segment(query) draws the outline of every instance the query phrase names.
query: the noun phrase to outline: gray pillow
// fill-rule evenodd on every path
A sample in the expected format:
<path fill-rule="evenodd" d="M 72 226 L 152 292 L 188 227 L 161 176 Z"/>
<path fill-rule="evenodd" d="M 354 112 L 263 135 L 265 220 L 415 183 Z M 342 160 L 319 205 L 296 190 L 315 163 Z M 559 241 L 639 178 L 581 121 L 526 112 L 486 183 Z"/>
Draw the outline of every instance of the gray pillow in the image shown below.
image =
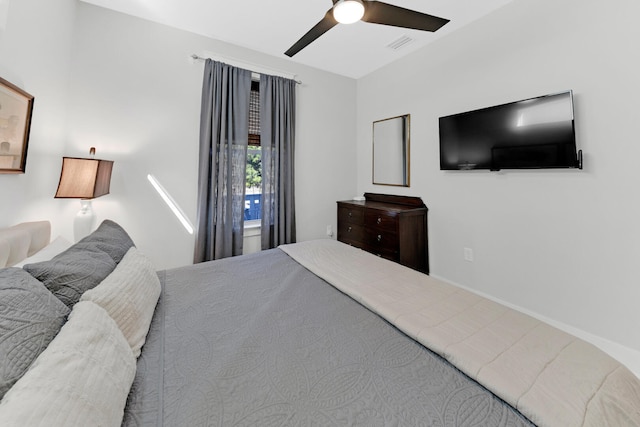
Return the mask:
<path fill-rule="evenodd" d="M 56 335 L 64 323 L 70 310 L 39 282 L 29 274 L 20 268 L 5 268 L 0 270 L 0 400 L 8 390 L 27 370 L 32 363 Z"/>
<path fill-rule="evenodd" d="M 23 268 L 42 283 L 67 306 L 71 308 L 77 303 L 84 292 L 95 287 L 112 272 L 126 253 L 134 244 L 128 235 L 119 225 L 112 221 L 106 219 L 95 231 L 49 261 L 27 264 Z"/>
<path fill-rule="evenodd" d="M 116 263 L 109 254 L 97 248 L 91 243 L 80 241 L 49 261 L 27 264 L 23 268 L 34 277 L 41 282 L 57 297 L 67 306 L 71 308 L 77 303 L 84 292 L 96 286 L 115 269 Z"/>
<path fill-rule="evenodd" d="M 129 249 L 135 245 L 124 229 L 116 223 L 110 220 L 104 220 L 98 228 L 92 233 L 77 243 L 90 243 L 95 247 L 109 254 L 116 264 L 120 262 Z"/>

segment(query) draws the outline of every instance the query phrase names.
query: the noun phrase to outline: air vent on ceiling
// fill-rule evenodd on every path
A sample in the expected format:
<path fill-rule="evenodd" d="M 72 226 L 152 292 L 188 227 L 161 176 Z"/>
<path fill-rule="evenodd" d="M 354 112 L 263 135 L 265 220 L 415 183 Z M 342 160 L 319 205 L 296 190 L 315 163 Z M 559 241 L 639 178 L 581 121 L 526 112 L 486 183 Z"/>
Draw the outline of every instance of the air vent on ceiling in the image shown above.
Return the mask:
<path fill-rule="evenodd" d="M 414 41 L 415 40 L 405 35 L 404 35 L 399 38 L 393 41 L 386 46 L 386 47 L 391 49 L 394 50 L 399 50 Z"/>

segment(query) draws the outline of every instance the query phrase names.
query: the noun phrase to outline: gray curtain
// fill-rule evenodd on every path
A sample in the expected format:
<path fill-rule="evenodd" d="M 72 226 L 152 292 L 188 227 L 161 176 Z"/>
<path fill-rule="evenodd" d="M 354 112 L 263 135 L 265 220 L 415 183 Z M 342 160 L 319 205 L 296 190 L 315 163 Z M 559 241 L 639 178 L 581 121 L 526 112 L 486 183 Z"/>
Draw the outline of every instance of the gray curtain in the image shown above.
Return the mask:
<path fill-rule="evenodd" d="M 274 248 L 281 244 L 294 243 L 296 239 L 294 197 L 294 158 L 295 128 L 295 81 L 281 77 L 262 75 L 260 81 L 260 99 L 261 121 L 260 135 L 262 154 L 262 185 L 261 240 L 262 249 Z"/>
<path fill-rule="evenodd" d="M 250 71 L 207 59 L 205 65 L 203 84 L 201 112 L 197 215 L 197 231 L 194 254 L 194 263 L 242 254 L 246 162 L 248 139 L 248 118 L 251 77 Z"/>

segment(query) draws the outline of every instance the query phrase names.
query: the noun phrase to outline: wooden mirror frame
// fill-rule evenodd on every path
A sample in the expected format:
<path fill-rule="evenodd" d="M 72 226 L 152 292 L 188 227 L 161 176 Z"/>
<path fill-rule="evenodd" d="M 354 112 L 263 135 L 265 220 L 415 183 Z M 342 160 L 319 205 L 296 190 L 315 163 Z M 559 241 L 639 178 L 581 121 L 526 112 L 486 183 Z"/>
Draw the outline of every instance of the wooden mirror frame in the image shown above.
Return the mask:
<path fill-rule="evenodd" d="M 410 187 L 410 115 L 406 114 L 373 122 L 373 142 L 372 165 L 372 183 L 378 185 L 399 186 L 406 187 Z"/>

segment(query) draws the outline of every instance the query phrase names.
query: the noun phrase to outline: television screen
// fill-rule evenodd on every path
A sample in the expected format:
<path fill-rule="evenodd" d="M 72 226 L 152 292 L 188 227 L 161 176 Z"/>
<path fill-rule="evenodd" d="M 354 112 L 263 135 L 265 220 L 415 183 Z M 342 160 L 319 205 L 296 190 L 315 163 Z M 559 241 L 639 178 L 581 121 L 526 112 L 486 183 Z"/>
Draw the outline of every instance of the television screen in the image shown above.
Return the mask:
<path fill-rule="evenodd" d="M 572 91 L 543 96 L 439 118 L 440 146 L 440 170 L 450 170 L 490 169 L 569 168 L 579 167 L 576 149 Z"/>

